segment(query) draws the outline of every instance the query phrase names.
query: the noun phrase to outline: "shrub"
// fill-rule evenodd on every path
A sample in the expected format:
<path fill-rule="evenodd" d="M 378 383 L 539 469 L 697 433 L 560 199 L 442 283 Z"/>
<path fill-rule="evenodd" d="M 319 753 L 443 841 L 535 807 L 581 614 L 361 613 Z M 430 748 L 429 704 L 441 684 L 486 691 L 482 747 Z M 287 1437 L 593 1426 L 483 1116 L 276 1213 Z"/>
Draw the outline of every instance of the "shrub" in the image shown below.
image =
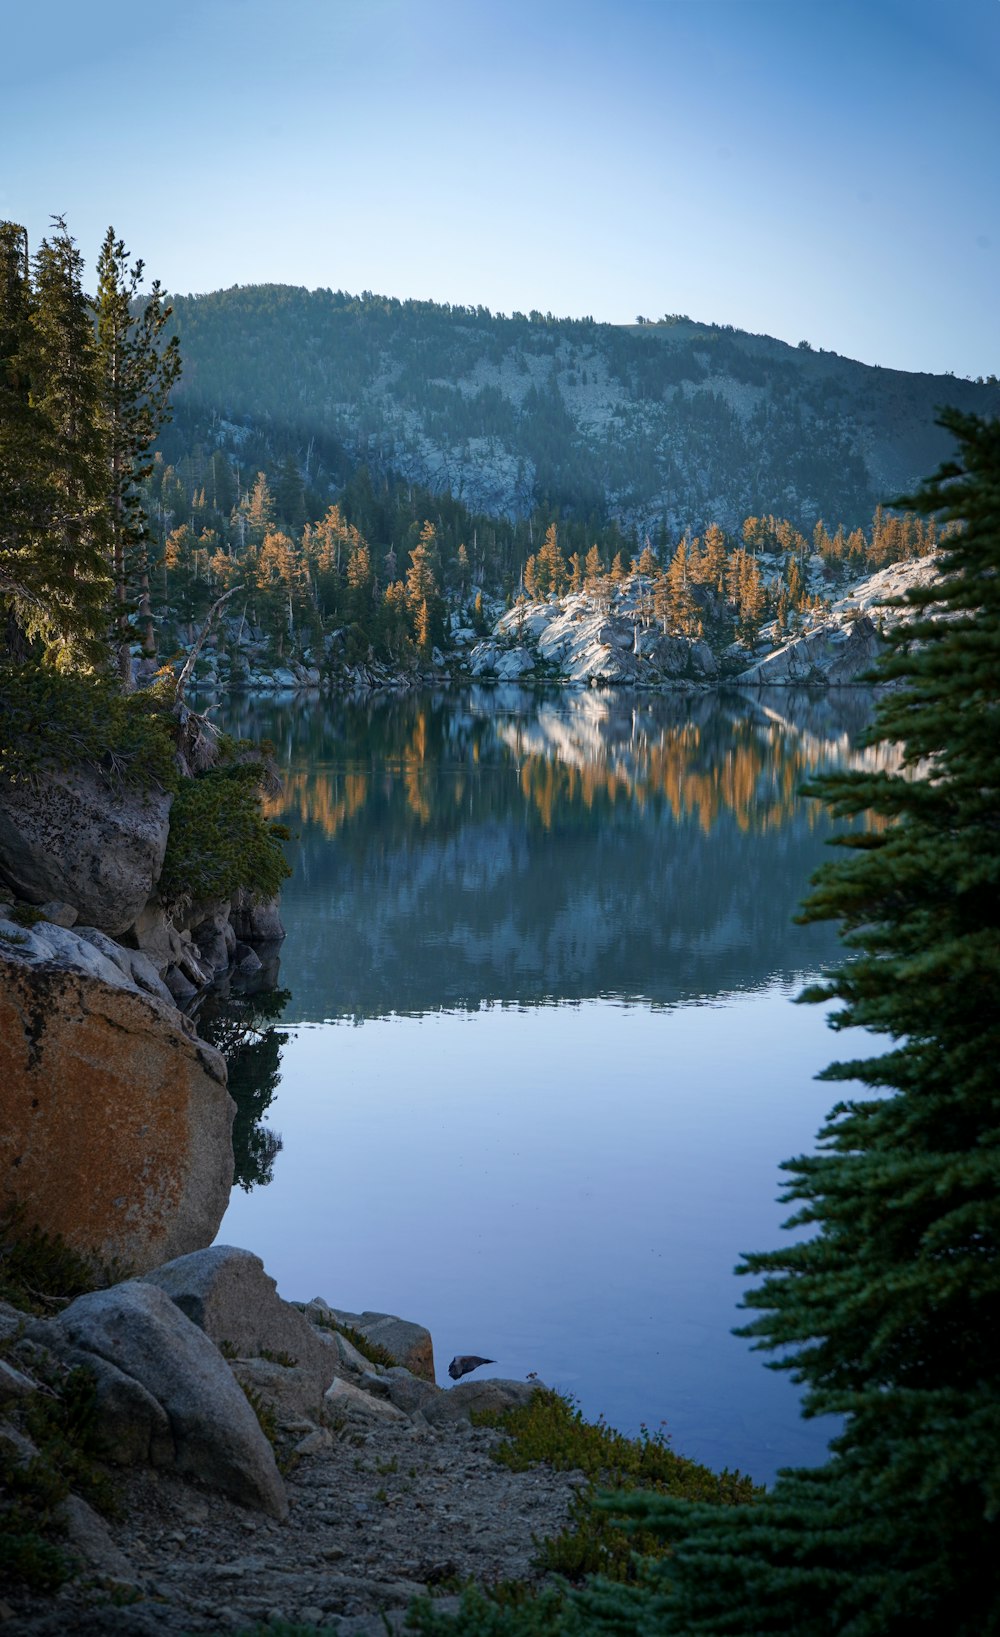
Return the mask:
<path fill-rule="evenodd" d="M 241 888 L 262 899 L 274 896 L 290 873 L 280 843 L 289 834 L 283 826 L 271 824 L 262 815 L 261 794 L 269 775 L 265 760 L 259 755 L 252 759 L 232 760 L 180 783 L 172 808 L 167 848 L 158 888 L 162 900 L 169 905 L 199 899 L 232 897 Z"/>
<path fill-rule="evenodd" d="M 175 725 L 171 716 L 172 690 L 168 684 L 124 696 L 109 679 L 26 666 L 0 669 L 0 775 L 11 780 L 31 779 L 46 770 L 65 771 L 85 765 L 113 789 L 123 786 L 175 789 L 178 777 L 175 762 Z"/>

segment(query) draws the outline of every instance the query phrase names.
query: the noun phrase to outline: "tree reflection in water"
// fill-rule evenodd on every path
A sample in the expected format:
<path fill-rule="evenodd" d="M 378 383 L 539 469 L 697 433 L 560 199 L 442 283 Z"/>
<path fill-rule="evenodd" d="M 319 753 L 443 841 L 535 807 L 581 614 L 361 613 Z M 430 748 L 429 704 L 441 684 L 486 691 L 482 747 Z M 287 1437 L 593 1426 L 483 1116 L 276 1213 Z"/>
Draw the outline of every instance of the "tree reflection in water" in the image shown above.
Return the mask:
<path fill-rule="evenodd" d="M 206 995 L 197 1015 L 200 1035 L 224 1055 L 228 1070 L 228 1089 L 237 1107 L 232 1133 L 234 1160 L 234 1183 L 247 1192 L 271 1183 L 276 1156 L 282 1149 L 281 1135 L 262 1122 L 278 1088 L 281 1072 L 281 1049 L 288 1035 L 275 1026 L 291 997 L 288 990 L 272 988 L 255 991 L 219 988 Z"/>

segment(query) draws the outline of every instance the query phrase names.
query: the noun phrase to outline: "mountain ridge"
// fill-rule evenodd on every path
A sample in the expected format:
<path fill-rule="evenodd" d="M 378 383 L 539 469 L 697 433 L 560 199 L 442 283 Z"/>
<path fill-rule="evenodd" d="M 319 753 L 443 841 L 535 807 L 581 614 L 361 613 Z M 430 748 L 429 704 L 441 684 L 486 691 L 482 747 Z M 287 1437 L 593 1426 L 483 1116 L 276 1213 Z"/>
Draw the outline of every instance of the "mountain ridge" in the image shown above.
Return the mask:
<path fill-rule="evenodd" d="M 172 299 L 186 369 L 176 397 L 182 414 L 216 445 L 237 448 L 249 429 L 264 433 L 322 484 L 335 488 L 338 463 L 368 468 L 461 497 L 474 511 L 516 518 L 543 504 L 557 514 L 609 518 L 638 532 L 700 530 L 712 519 L 732 528 L 745 515 L 778 513 L 810 526 L 820 516 L 853 526 L 868 519 L 877 503 L 909 489 L 950 453 L 950 439 L 933 424 L 936 411 L 946 403 L 982 414 L 1000 414 L 1000 383 L 895 370 L 681 315 L 622 326 L 537 313 L 496 316 L 487 309 L 279 285 L 250 285 Z"/>

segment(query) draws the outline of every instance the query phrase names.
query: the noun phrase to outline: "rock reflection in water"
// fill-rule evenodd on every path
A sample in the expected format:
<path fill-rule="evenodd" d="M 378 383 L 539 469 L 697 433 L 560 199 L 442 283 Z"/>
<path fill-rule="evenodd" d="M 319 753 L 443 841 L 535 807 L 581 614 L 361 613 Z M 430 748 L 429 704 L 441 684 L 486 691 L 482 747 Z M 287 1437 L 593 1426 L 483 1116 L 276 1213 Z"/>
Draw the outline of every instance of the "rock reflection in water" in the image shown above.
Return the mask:
<path fill-rule="evenodd" d="M 287 1021 L 369 1017 L 614 996 L 665 1005 L 758 985 L 823 963 L 837 948 L 829 927 L 794 928 L 791 923 L 829 825 L 821 806 L 800 796 L 800 784 L 823 766 L 869 756 L 851 748 L 870 711 L 870 696 L 856 688 L 814 696 L 788 693 L 674 696 L 588 691 L 545 695 L 503 687 L 343 703 L 253 701 L 232 707 L 224 722 L 232 731 L 264 733 L 274 741 L 286 788 L 272 812 L 295 829 L 294 874 L 282 898 L 291 935 L 283 952 L 283 976 L 294 994 Z"/>
<path fill-rule="evenodd" d="M 259 1252 L 286 1296 L 305 1299 L 318 1289 L 346 1308 L 406 1312 L 431 1328 L 441 1358 L 476 1346 L 513 1377 L 530 1371 L 577 1394 L 585 1412 L 633 1429 L 666 1416 L 680 1452 L 768 1479 L 779 1465 L 821 1458 L 829 1428 L 799 1421 L 795 1389 L 732 1337 L 741 1289 L 731 1272 L 741 1250 L 774 1244 L 788 1208 L 775 1206 L 781 1159 L 808 1148 L 832 1098 L 810 1080 L 832 1055 L 818 1010 L 788 1004 L 804 975 L 841 954 L 832 928 L 792 922 L 830 826 L 823 808 L 797 792 L 819 768 L 869 756 L 852 748 L 870 709 L 865 694 L 662 696 L 591 691 L 542 694 L 501 687 L 356 702 L 262 701 L 231 706 L 221 725 L 271 737 L 286 779 L 279 816 L 291 825 L 294 873 L 283 895 L 282 981 L 290 990 L 279 1121 L 286 1140 L 272 1185 L 249 1198 L 235 1189 L 222 1236 Z"/>

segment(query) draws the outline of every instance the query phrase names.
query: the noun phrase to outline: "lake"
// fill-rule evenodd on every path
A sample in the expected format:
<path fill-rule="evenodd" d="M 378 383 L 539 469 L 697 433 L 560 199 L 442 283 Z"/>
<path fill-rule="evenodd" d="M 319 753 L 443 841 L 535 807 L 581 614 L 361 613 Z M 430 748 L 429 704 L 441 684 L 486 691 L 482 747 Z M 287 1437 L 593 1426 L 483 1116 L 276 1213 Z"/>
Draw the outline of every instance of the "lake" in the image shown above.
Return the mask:
<path fill-rule="evenodd" d="M 831 828 L 823 808 L 797 791 L 816 769 L 863 759 L 853 747 L 871 709 L 865 693 L 664 696 L 593 690 L 547 693 L 500 687 L 347 701 L 230 699 L 215 715 L 229 731 L 272 739 L 285 790 L 269 809 L 292 828 L 278 986 L 224 1007 L 209 1032 L 229 1029 L 241 1179 L 218 1237 L 259 1253 L 285 1297 L 400 1313 L 431 1328 L 440 1381 L 454 1352 L 495 1358 L 486 1374 L 541 1377 L 625 1431 L 665 1426 L 677 1452 L 769 1480 L 780 1465 L 822 1461 L 830 1426 L 800 1420 L 796 1388 L 730 1331 L 741 1320 L 738 1254 L 775 1245 L 788 1209 L 777 1203 L 781 1160 L 807 1150 L 840 1089 L 814 1083 L 816 1072 L 857 1045 L 828 1033 L 822 1009 L 791 1004 L 803 981 L 839 955 L 830 926 L 797 927 L 791 920 Z"/>

